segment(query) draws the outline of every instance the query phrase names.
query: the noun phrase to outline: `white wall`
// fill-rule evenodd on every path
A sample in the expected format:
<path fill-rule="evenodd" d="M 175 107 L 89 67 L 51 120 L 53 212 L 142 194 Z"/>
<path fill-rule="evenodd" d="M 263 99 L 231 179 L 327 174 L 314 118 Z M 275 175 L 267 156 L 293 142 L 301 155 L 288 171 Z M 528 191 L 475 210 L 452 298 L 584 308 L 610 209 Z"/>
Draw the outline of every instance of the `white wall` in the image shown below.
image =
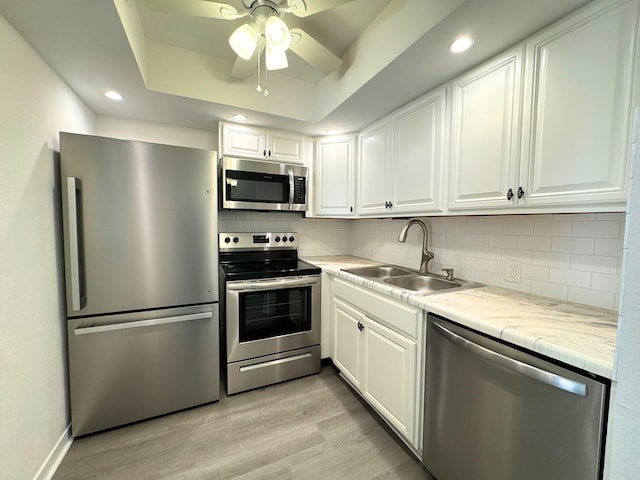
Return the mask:
<path fill-rule="evenodd" d="M 62 130 L 83 133 L 93 133 L 95 116 L 52 71 L 38 55 L 0 15 L 0 453 L 0 478 L 18 480 L 34 478 L 57 445 L 62 451 L 67 445 L 66 429 L 69 423 L 67 401 L 62 247 L 60 238 L 59 183 L 54 162 L 54 150 L 59 150 L 58 132 Z"/>
<path fill-rule="evenodd" d="M 624 281 L 622 287 L 621 312 L 619 321 L 614 379 L 617 383 L 616 393 L 612 406 L 612 417 L 610 437 L 612 451 L 609 478 L 613 480 L 637 480 L 640 470 L 640 457 L 637 452 L 640 442 L 640 261 L 640 144 L 640 109 L 636 109 L 635 122 L 635 135 L 632 147 L 632 155 L 634 168 L 624 250 Z"/>
<path fill-rule="evenodd" d="M 217 122 L 213 122 L 215 127 L 211 131 L 199 130 L 175 126 L 107 116 L 98 116 L 96 122 L 96 134 L 102 136 L 130 140 L 134 140 L 212 150 L 218 150 L 218 143 Z"/>
<path fill-rule="evenodd" d="M 422 218 L 431 228 L 430 248 L 436 256 L 429 266 L 431 272 L 439 273 L 442 267 L 454 267 L 456 276 L 460 278 L 613 310 L 618 307 L 621 276 L 624 226 L 625 214 L 570 214 L 566 215 L 541 215 L 440 217 Z M 397 242 L 397 237 L 406 220 L 374 219 L 354 222 L 351 227 L 351 241 L 350 252 L 355 255 L 414 268 L 419 268 L 422 245 L 422 233 L 417 227 L 411 227 L 405 244 Z M 505 274 L 507 260 L 516 260 L 522 263 L 521 283 L 508 282 Z"/>

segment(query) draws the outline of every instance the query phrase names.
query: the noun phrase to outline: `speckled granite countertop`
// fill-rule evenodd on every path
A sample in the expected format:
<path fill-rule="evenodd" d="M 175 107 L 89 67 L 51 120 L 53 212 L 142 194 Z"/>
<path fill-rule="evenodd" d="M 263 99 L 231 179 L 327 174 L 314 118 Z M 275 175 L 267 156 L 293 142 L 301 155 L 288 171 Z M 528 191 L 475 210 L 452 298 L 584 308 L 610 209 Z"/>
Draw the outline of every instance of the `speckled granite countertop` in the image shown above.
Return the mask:
<path fill-rule="evenodd" d="M 617 317 L 615 312 L 490 286 L 432 295 L 415 295 L 345 272 L 340 269 L 379 264 L 381 263 L 350 256 L 333 256 L 329 257 L 306 257 L 305 260 L 320 267 L 325 271 L 358 284 L 457 322 L 479 331 L 604 377 L 611 379 L 613 367 L 616 339 Z"/>

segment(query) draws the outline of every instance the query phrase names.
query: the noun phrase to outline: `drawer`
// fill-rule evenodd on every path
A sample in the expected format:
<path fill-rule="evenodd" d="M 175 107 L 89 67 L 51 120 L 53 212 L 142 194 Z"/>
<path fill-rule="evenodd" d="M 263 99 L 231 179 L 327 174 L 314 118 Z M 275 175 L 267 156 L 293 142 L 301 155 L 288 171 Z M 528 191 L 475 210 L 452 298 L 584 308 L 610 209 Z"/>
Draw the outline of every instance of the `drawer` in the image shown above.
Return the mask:
<path fill-rule="evenodd" d="M 385 295 L 371 291 L 338 278 L 336 278 L 333 285 L 333 291 L 335 295 L 346 301 L 379 322 L 399 332 L 407 335 L 415 339 L 419 338 L 419 334 L 422 323 L 423 314 L 422 310 L 387 297 Z"/>

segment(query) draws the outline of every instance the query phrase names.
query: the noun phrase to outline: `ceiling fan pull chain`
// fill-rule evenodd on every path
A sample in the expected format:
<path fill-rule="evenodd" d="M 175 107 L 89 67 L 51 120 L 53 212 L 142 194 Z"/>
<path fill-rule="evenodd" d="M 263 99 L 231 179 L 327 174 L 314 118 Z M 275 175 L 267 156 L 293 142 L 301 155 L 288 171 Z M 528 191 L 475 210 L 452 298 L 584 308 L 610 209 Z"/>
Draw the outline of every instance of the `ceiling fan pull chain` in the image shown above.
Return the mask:
<path fill-rule="evenodd" d="M 258 81 L 256 89 L 257 93 L 262 91 L 261 82 L 260 62 L 261 56 L 260 42 L 258 42 L 258 61 L 257 63 L 258 69 L 257 73 Z"/>
<path fill-rule="evenodd" d="M 266 66 L 266 56 L 265 58 L 265 71 L 264 75 L 265 79 L 265 84 L 263 96 L 267 97 L 269 96 L 268 83 L 268 70 Z"/>

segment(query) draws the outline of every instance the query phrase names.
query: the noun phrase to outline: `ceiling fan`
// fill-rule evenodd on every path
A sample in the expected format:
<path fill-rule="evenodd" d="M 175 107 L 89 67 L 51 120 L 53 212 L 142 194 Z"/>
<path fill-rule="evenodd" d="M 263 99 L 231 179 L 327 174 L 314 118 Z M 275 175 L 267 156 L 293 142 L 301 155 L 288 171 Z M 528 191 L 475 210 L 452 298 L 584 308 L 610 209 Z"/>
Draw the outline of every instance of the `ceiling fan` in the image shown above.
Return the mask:
<path fill-rule="evenodd" d="M 171 13 L 225 20 L 246 19 L 245 23 L 236 28 L 229 38 L 229 44 L 238 56 L 234 65 L 231 75 L 236 78 L 247 78 L 255 71 L 255 62 L 251 60 L 258 56 L 258 72 L 260 68 L 260 56 L 265 49 L 265 70 L 276 70 L 288 67 L 286 52 L 290 50 L 325 75 L 332 73 L 342 64 L 342 60 L 325 47 L 313 37 L 300 28 L 289 29 L 282 19 L 287 13 L 299 17 L 306 17 L 348 3 L 354 0 L 241 0 L 245 10 L 239 11 L 230 4 L 206 0 L 141 0 L 153 12 Z"/>

